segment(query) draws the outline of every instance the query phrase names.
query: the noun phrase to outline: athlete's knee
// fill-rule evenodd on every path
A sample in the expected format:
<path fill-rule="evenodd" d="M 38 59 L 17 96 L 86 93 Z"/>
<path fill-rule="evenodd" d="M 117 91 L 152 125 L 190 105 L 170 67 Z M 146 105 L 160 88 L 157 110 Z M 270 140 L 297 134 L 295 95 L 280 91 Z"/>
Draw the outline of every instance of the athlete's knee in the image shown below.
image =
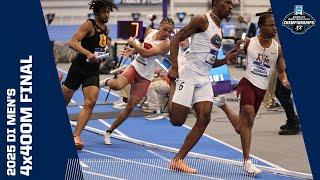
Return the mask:
<path fill-rule="evenodd" d="M 116 90 L 122 90 L 124 88 L 124 84 L 123 86 L 120 82 L 117 81 L 115 81 L 111 83 L 108 83 L 108 85 L 111 89 Z"/>
<path fill-rule="evenodd" d="M 248 114 L 246 117 L 244 123 L 243 121 L 243 126 L 244 124 L 246 128 L 250 128 L 251 129 L 253 127 L 255 116 L 254 114 Z"/>
<path fill-rule="evenodd" d="M 184 123 L 184 121 L 182 121 L 174 117 L 170 117 L 170 121 L 173 126 L 182 126 Z"/>
<path fill-rule="evenodd" d="M 84 108 L 87 109 L 93 109 L 94 105 L 95 106 L 97 99 L 98 98 L 90 98 L 85 100 Z"/>
<path fill-rule="evenodd" d="M 195 128 L 199 131 L 204 132 L 204 131 L 209 123 L 211 119 L 211 118 L 210 114 L 203 114 L 198 116 L 196 124 L 195 123 Z"/>

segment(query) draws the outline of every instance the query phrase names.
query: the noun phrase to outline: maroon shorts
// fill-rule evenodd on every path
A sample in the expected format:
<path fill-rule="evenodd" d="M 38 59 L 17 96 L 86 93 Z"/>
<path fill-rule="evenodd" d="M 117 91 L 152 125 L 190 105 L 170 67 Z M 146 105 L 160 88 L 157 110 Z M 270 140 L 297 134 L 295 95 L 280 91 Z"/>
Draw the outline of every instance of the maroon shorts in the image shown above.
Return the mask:
<path fill-rule="evenodd" d="M 133 66 L 129 66 L 124 72 L 120 74 L 121 76 L 126 77 L 128 81 L 131 85 L 130 95 L 133 96 L 135 96 L 141 98 L 145 97 L 147 93 L 149 85 L 152 82 L 140 76 L 137 72 Z"/>
<path fill-rule="evenodd" d="M 262 102 L 264 98 L 266 91 L 267 90 L 263 90 L 253 85 L 250 81 L 243 77 L 239 83 L 237 90 L 237 96 L 240 101 L 240 110 L 245 105 L 251 105 L 253 106 L 255 110 L 255 113 L 256 115 Z"/>

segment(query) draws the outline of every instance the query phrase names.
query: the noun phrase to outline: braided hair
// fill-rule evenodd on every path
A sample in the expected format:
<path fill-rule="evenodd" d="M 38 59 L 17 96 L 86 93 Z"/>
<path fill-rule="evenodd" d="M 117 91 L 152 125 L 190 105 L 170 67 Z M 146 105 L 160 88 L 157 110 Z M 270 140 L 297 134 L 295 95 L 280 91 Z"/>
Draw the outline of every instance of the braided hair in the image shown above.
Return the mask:
<path fill-rule="evenodd" d="M 93 9 L 93 13 L 96 15 L 100 12 L 102 8 L 107 8 L 108 11 L 113 12 L 114 8 L 115 10 L 119 10 L 118 9 L 117 5 L 114 4 L 112 0 L 92 0 L 89 4 L 89 9 Z"/>

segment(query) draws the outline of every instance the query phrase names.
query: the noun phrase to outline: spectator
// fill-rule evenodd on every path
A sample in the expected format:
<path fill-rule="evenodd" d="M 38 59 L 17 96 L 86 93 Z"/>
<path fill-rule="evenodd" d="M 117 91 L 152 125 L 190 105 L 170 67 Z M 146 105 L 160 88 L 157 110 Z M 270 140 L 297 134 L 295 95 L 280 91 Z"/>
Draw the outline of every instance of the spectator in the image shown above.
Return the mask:
<path fill-rule="evenodd" d="M 256 27 L 255 23 L 251 22 L 251 18 L 250 15 L 247 19 L 249 25 L 247 33 L 247 37 L 250 38 L 256 36 L 257 31 L 257 27 Z"/>
<path fill-rule="evenodd" d="M 168 77 L 166 72 L 162 70 L 163 71 L 158 71 L 161 78 L 154 81 L 150 84 L 147 94 L 148 109 L 145 109 L 142 111 L 147 112 L 155 112 L 145 117 L 148 120 L 157 120 L 164 119 L 167 115 L 168 114 L 164 113 L 164 109 L 166 106 L 166 96 L 168 95 L 170 88 L 170 81 Z M 188 47 L 189 49 L 189 39 L 187 39 L 181 42 L 180 43 L 180 48 L 178 57 L 179 59 L 178 64 L 179 70 L 185 63 L 185 54 L 189 52 Z"/>
<path fill-rule="evenodd" d="M 107 53 L 110 53 L 110 57 L 109 57 L 104 61 L 101 63 L 100 62 L 99 70 L 101 74 L 108 74 L 111 70 L 115 68 L 116 65 L 115 60 L 114 48 L 116 48 L 112 45 L 112 41 L 110 37 L 107 37 L 107 44 L 106 49 L 105 47 Z"/>
<path fill-rule="evenodd" d="M 238 18 L 238 22 L 236 22 L 235 27 L 235 42 L 237 42 L 240 38 L 241 40 L 242 33 L 246 33 L 248 25 L 247 27 L 247 23 L 242 16 L 239 16 Z"/>

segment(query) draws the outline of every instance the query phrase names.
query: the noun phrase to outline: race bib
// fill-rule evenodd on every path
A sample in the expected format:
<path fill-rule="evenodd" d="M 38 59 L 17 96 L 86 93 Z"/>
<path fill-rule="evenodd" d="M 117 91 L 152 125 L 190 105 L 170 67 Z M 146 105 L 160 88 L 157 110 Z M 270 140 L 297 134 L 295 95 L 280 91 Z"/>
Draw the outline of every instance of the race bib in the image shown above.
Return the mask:
<path fill-rule="evenodd" d="M 96 57 L 101 55 L 105 54 L 105 52 L 103 48 L 95 48 L 94 54 Z"/>
<path fill-rule="evenodd" d="M 217 57 L 218 53 L 219 52 L 213 49 L 211 49 L 209 54 L 207 56 L 205 60 L 205 62 L 212 66 L 213 66 Z"/>
<path fill-rule="evenodd" d="M 264 63 L 258 61 L 254 61 L 251 69 L 251 72 L 256 75 L 263 77 L 268 77 L 270 73 L 270 66 L 266 64 L 262 64 Z"/>

